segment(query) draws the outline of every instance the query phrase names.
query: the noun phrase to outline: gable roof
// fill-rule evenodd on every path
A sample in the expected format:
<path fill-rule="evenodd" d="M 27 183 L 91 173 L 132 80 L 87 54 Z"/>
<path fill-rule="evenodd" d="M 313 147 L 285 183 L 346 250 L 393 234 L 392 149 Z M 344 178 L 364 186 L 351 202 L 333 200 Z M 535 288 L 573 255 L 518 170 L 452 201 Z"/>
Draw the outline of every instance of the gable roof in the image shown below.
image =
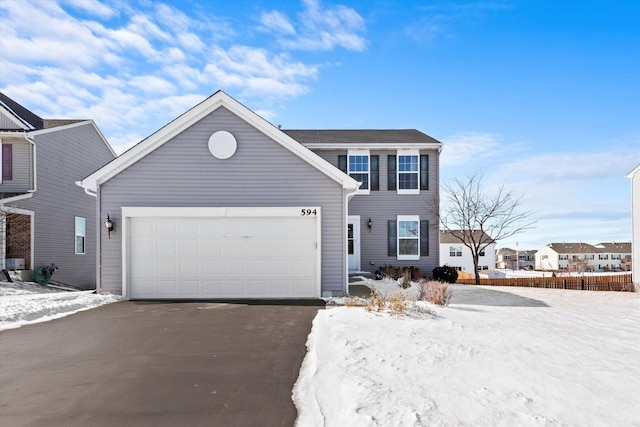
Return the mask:
<path fill-rule="evenodd" d="M 452 232 L 450 231 L 441 230 L 440 235 L 440 243 L 443 244 L 463 243 L 458 238 L 454 236 Z M 473 237 L 476 242 L 480 241 L 485 242 L 495 243 L 492 238 L 485 233 L 478 230 L 473 230 Z M 460 231 L 462 230 L 453 230 L 453 232 Z"/>
<path fill-rule="evenodd" d="M 148 137 L 97 171 L 77 183 L 87 190 L 96 191 L 99 186 L 157 149 L 191 126 L 221 107 L 224 107 L 280 145 L 343 186 L 344 189 L 356 191 L 360 184 L 352 178 L 296 141 L 291 137 L 224 92 L 219 90 Z"/>
<path fill-rule="evenodd" d="M 574 253 L 594 253 L 598 251 L 594 246 L 587 243 L 579 242 L 571 242 L 569 243 L 551 243 L 547 245 L 550 248 L 556 252 L 565 254 Z"/>
<path fill-rule="evenodd" d="M 627 178 L 631 179 L 636 173 L 640 171 L 640 164 L 637 165 L 631 172 L 626 175 L 626 179 Z"/>
<path fill-rule="evenodd" d="M 623 243 L 609 242 L 602 242 L 604 243 L 599 243 L 595 245 L 599 252 L 606 253 L 626 253 L 630 254 L 632 248 L 630 242 Z"/>
<path fill-rule="evenodd" d="M 359 129 L 337 130 L 312 130 L 290 129 L 292 130 L 281 130 L 308 148 L 315 149 L 356 148 L 367 148 L 371 149 L 382 148 L 426 148 L 441 149 L 442 143 L 422 132 L 415 129 Z"/>
<path fill-rule="evenodd" d="M 42 129 L 44 126 L 43 119 L 23 106 L 13 100 L 0 91 L 0 105 L 14 122 L 25 130 L 29 130 Z"/>

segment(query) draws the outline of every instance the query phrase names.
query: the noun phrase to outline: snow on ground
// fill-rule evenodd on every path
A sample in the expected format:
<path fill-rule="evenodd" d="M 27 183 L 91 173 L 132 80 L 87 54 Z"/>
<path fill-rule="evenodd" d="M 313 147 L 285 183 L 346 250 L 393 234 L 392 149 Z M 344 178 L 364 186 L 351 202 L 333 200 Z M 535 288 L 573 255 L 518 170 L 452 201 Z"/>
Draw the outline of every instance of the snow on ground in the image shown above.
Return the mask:
<path fill-rule="evenodd" d="M 66 316 L 81 311 L 97 307 L 101 305 L 121 300 L 121 296 L 95 294 L 91 291 L 71 292 L 59 290 L 34 284 L 24 283 L 18 283 L 0 282 L 0 330 L 16 328 L 28 324 L 42 322 Z"/>
<path fill-rule="evenodd" d="M 454 285 L 452 302 L 446 308 L 418 301 L 408 315 L 392 316 L 386 313 L 367 312 L 361 307 L 342 307 L 319 311 L 307 342 L 308 351 L 293 391 L 293 399 L 298 409 L 297 426 L 640 426 L 640 293 L 595 292 L 526 288 L 482 287 Z M 399 289 L 393 281 L 378 284 L 389 293 Z"/>

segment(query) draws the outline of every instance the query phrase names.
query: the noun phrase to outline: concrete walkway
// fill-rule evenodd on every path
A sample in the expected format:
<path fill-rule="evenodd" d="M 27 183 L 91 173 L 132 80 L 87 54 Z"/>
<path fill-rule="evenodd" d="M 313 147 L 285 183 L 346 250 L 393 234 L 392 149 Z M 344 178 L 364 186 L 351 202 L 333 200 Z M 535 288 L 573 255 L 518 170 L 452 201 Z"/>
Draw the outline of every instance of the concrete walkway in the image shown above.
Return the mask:
<path fill-rule="evenodd" d="M 291 392 L 306 352 L 305 342 L 319 306 L 227 304 L 201 302 L 183 303 L 119 302 L 53 321 L 0 332 L 0 425 L 59 426 L 292 426 L 297 414 L 291 398 Z"/>

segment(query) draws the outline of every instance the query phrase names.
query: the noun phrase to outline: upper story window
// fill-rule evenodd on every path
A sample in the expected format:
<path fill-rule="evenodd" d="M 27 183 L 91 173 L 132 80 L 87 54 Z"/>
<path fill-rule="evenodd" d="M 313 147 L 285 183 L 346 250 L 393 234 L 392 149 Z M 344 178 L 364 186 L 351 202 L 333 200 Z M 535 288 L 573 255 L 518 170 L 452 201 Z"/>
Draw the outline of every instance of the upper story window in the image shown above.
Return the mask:
<path fill-rule="evenodd" d="M 504 260 L 511 260 L 511 255 L 504 255 Z"/>
<path fill-rule="evenodd" d="M 450 246 L 449 251 L 449 255 L 452 257 L 457 257 L 455 256 L 461 257 L 462 255 L 462 246 Z"/>
<path fill-rule="evenodd" d="M 75 217 L 75 254 L 85 254 L 85 218 L 81 217 Z"/>
<path fill-rule="evenodd" d="M 417 152 L 399 152 L 397 159 L 397 163 L 398 165 L 397 170 L 398 194 L 419 194 L 419 157 Z"/>
<path fill-rule="evenodd" d="M 559 260 L 568 260 L 568 255 L 560 255 L 558 256 Z"/>
<path fill-rule="evenodd" d="M 608 260 L 608 254 L 599 254 L 599 260 Z"/>
<path fill-rule="evenodd" d="M 350 150 L 347 155 L 338 155 L 338 166 L 341 170 L 349 175 L 361 184 L 358 194 L 370 194 L 370 191 L 375 191 L 379 190 L 379 155 L 370 155 L 369 150 Z"/>
<path fill-rule="evenodd" d="M 1 178 L 0 182 L 13 179 L 12 174 L 12 144 L 2 144 L 0 140 L 1 151 L 0 149 L 0 160 L 1 174 Z"/>
<path fill-rule="evenodd" d="M 400 150 L 394 155 L 388 155 L 388 191 L 397 191 L 397 194 L 419 194 L 420 190 L 429 190 L 429 156 L 425 154 L 421 154 L 416 150 Z"/>

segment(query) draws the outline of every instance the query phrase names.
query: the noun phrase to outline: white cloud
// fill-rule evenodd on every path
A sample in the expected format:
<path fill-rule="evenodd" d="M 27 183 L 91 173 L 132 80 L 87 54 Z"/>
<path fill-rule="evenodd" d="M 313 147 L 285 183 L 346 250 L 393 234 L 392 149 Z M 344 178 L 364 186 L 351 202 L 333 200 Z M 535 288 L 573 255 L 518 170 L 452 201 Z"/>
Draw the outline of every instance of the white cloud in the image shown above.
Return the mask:
<path fill-rule="evenodd" d="M 365 21 L 354 9 L 340 5 L 323 8 L 319 0 L 304 0 L 304 11 L 299 14 L 297 24 L 292 23 L 287 16 L 277 11 L 266 12 L 260 15 L 261 30 L 271 31 L 275 34 L 280 45 L 286 49 L 294 50 L 325 51 L 339 47 L 354 51 L 363 51 L 366 47 L 366 39 L 361 35 L 365 30 Z"/>
<path fill-rule="evenodd" d="M 265 30 L 273 31 L 277 33 L 289 35 L 294 34 L 296 32 L 293 26 L 289 20 L 287 16 L 280 12 L 276 11 L 269 12 L 263 12 L 260 16 L 260 22 L 263 26 Z"/>
<path fill-rule="evenodd" d="M 502 148 L 496 135 L 485 133 L 476 133 L 471 132 L 467 133 L 458 133 L 443 139 L 443 147 L 441 159 L 441 163 L 443 167 L 452 166 L 458 166 L 472 162 L 476 164 L 476 169 L 480 166 L 482 161 L 496 156 L 500 153 Z"/>
<path fill-rule="evenodd" d="M 175 85 L 164 79 L 156 76 L 148 76 L 137 76 L 130 80 L 129 85 L 143 91 L 145 94 L 150 95 L 154 94 L 161 95 L 173 94 L 176 90 Z"/>
<path fill-rule="evenodd" d="M 117 11 L 112 9 L 102 2 L 98 0 L 64 0 L 64 2 L 70 5 L 75 8 L 79 9 L 87 13 L 100 17 L 105 18 L 109 18 L 117 15 Z"/>

